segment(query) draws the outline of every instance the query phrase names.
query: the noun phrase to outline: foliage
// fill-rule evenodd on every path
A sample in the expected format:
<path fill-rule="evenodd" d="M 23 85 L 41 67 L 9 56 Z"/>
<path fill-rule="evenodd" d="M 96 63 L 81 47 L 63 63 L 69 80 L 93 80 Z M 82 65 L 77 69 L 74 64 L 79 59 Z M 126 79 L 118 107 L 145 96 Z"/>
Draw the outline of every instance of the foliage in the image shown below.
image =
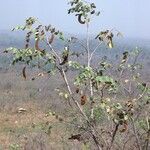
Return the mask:
<path fill-rule="evenodd" d="M 9 147 L 10 150 L 20 150 L 20 146 L 17 144 L 11 144 Z"/>

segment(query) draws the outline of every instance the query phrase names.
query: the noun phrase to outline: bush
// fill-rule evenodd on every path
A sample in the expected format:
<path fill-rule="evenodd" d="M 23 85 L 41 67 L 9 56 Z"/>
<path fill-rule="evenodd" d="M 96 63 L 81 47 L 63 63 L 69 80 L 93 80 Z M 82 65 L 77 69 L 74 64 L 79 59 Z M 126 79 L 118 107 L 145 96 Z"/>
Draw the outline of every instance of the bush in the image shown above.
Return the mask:
<path fill-rule="evenodd" d="M 138 48 L 130 52 L 126 51 L 123 52 L 121 57 L 117 61 L 117 65 L 114 63 L 110 64 L 106 57 L 104 58 L 95 66 L 93 62 L 94 59 L 98 53 L 99 47 L 104 44 L 111 49 L 114 47 L 113 41 L 114 35 L 119 36 L 122 34 L 115 29 L 111 29 L 103 31 L 94 36 L 99 42 L 94 48 L 90 48 L 90 43 L 89 28 L 93 15 L 97 16 L 101 13 L 96 11 L 96 5 L 82 0 L 72 0 L 69 2 L 70 8 L 67 14 L 74 14 L 77 18 L 78 22 L 87 29 L 85 46 L 77 37 L 66 38 L 62 32 L 51 25 L 45 26 L 40 21 L 35 18 L 31 17 L 26 20 L 25 25 L 16 27 L 12 30 L 22 30 L 27 32 L 26 37 L 26 43 L 24 49 L 12 48 L 6 49 L 14 54 L 14 58 L 12 64 L 20 63 L 20 62 L 26 65 L 22 71 L 23 76 L 26 80 L 26 72 L 27 66 L 36 67 L 43 72 L 35 76 L 32 80 L 41 76 L 58 74 L 63 80 L 66 86 L 62 89 L 57 88 L 58 95 L 67 101 L 72 110 L 71 114 L 75 114 L 75 127 L 77 128 L 76 133 L 71 135 L 70 140 L 75 140 L 85 143 L 83 136 L 86 132 L 90 138 L 89 142 L 92 144 L 94 143 L 97 149 L 120 149 L 120 147 L 124 147 L 124 149 L 129 145 L 140 150 L 144 149 L 148 149 L 149 142 L 148 138 L 149 138 L 150 124 L 150 120 L 147 113 L 149 105 L 149 94 L 150 90 L 147 83 L 142 81 L 142 75 L 139 73 L 142 68 L 138 59 L 141 52 Z M 137 125 L 137 123 L 141 117 L 146 115 L 146 126 L 144 131 L 141 131 Z M 52 46 L 55 39 L 61 40 L 65 48 L 61 51 L 58 51 Z M 71 48 L 75 43 L 83 48 L 83 50 L 78 52 L 71 49 Z M 34 37 L 35 44 L 33 48 L 30 44 L 31 37 Z M 45 49 L 40 48 L 40 43 L 45 43 Z M 79 58 L 84 56 L 84 61 L 75 61 Z M 132 145 L 129 140 L 133 135 L 134 139 Z M 147 137 L 146 139 L 141 139 L 143 134 Z M 121 143 L 118 143 L 118 137 Z M 105 121 L 105 125 L 101 123 Z M 125 139 L 126 133 L 128 133 L 126 138 Z"/>

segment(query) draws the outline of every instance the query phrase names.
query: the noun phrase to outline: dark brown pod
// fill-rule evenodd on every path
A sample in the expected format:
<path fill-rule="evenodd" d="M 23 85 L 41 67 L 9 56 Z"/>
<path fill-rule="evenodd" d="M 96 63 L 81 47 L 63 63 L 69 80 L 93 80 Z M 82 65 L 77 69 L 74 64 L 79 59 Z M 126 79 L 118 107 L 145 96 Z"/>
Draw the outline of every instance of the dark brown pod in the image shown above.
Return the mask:
<path fill-rule="evenodd" d="M 64 60 L 59 64 L 62 65 L 63 65 L 67 63 L 68 61 L 68 56 L 66 56 L 62 59 Z"/>
<path fill-rule="evenodd" d="M 81 139 L 81 134 L 77 134 L 75 135 L 70 135 L 72 136 L 68 139 L 71 140 L 76 140 L 80 141 Z"/>
<path fill-rule="evenodd" d="M 52 34 L 49 39 L 49 44 L 52 44 L 54 40 L 54 36 L 55 38 L 54 34 Z"/>
<path fill-rule="evenodd" d="M 123 53 L 122 63 L 125 63 L 127 61 L 128 55 L 129 55 L 127 51 Z"/>
<path fill-rule="evenodd" d="M 22 71 L 22 73 L 25 80 L 26 78 L 26 66 L 25 66 Z"/>
<path fill-rule="evenodd" d="M 81 105 L 85 105 L 85 104 L 87 100 L 87 99 L 86 95 L 82 95 L 81 98 Z"/>
<path fill-rule="evenodd" d="M 25 46 L 25 48 L 26 50 L 29 46 L 28 42 Z"/>
<path fill-rule="evenodd" d="M 85 24 L 85 21 L 82 20 L 82 14 L 78 14 L 78 20 L 80 24 Z"/>
<path fill-rule="evenodd" d="M 67 63 L 68 62 L 69 52 L 66 53 L 62 56 L 63 60 L 60 64 L 61 65 L 63 65 Z"/>
<path fill-rule="evenodd" d="M 76 92 L 78 95 L 79 91 L 79 88 L 76 88 Z"/>
<path fill-rule="evenodd" d="M 95 12 L 95 10 L 91 11 L 91 14 L 94 14 Z"/>

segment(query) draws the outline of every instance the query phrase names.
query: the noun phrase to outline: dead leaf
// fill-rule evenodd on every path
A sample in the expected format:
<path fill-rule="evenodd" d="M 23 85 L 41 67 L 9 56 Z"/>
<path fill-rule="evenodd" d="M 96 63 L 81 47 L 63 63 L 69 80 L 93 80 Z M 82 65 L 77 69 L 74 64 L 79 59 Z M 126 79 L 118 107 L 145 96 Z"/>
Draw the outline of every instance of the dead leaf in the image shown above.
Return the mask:
<path fill-rule="evenodd" d="M 87 100 L 87 99 L 86 95 L 82 95 L 81 98 L 81 105 L 85 105 L 85 104 Z"/>

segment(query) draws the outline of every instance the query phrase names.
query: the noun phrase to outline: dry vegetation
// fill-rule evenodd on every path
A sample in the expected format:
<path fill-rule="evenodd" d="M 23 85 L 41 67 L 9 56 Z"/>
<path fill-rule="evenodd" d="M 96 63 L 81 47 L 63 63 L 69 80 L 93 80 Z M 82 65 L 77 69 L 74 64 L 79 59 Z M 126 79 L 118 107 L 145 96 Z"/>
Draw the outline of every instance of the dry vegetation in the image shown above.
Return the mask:
<path fill-rule="evenodd" d="M 27 80 L 24 79 L 21 73 L 19 68 L 22 68 L 22 66 L 18 66 L 10 69 L 1 69 L 0 78 L 5 80 L 0 81 L 0 119 L 0 149 L 5 150 L 44 150 L 55 149 L 53 150 L 62 149 L 68 150 L 71 149 L 95 149 L 92 145 L 88 144 L 86 145 L 77 140 L 68 140 L 72 133 L 77 133 L 74 128 L 76 128 L 76 123 L 71 121 L 76 114 L 73 114 L 72 109 L 68 105 L 67 101 L 58 96 L 56 91 L 54 89 L 58 87 L 64 87 L 64 85 L 60 78 L 58 81 L 58 76 L 54 77 L 50 76 L 43 77 L 39 77 L 36 81 L 32 81 L 32 76 L 38 72 L 38 70 L 28 69 L 27 74 Z M 129 133 L 132 129 L 131 125 L 128 130 L 125 134 L 119 134 L 116 138 L 116 150 L 117 150 L 119 146 L 121 150 L 123 146 L 119 141 L 127 139 L 127 143 L 125 150 L 136 149 L 134 144 L 132 147 L 132 143 L 136 143 L 136 139 Z M 102 114 L 99 119 L 102 127 L 104 128 L 99 127 L 98 130 L 103 130 L 103 136 L 107 137 L 109 133 L 104 132 L 107 130 L 111 130 L 113 125 L 105 120 L 106 115 L 101 112 Z M 89 137 L 85 133 L 82 138 L 87 142 L 82 142 L 84 143 L 88 143 Z M 147 111 L 142 113 L 142 115 L 146 115 Z M 149 79 L 145 76 L 148 81 Z"/>
<path fill-rule="evenodd" d="M 123 49 L 117 54 L 114 49 L 114 37 L 123 36 L 120 32 L 114 28 L 112 29 L 101 31 L 95 36 L 95 43 L 92 46 L 89 31 L 89 27 L 93 16 L 99 16 L 100 12 L 96 10 L 95 4 L 80 0 L 71 0 L 68 14 L 74 14 L 80 24 L 84 25 L 86 29 L 86 39 L 82 40 L 72 36 L 68 38 L 61 31 L 50 25 L 44 26 L 38 19 L 31 17 L 27 18 L 23 26 L 17 26 L 13 30 L 21 30 L 26 33 L 24 48 L 18 48 L 12 47 L 5 49 L 4 53 L 11 53 L 12 64 L 11 69 L 4 69 L 7 64 L 1 66 L 0 73 L 0 148 L 6 150 L 64 150 L 125 150 L 149 150 L 150 124 L 149 112 L 150 104 L 150 96 L 148 62 L 144 61 L 145 69 L 141 63 L 142 58 L 142 52 L 140 48 L 128 49 L 130 50 Z M 55 41 L 61 41 L 62 47 L 58 51 Z M 108 49 L 103 49 L 104 44 Z M 78 51 L 74 50 L 77 45 Z M 107 50 L 112 48 L 112 51 Z"/>
<path fill-rule="evenodd" d="M 55 94 L 53 90 L 55 82 L 51 82 L 51 80 L 45 79 L 38 80 L 38 87 L 36 82 L 30 81 L 26 81 L 20 76 L 16 76 L 16 70 L 8 70 L 4 73 L 0 73 L 0 78 L 6 80 L 1 80 L 0 85 L 1 83 L 0 93 L 1 97 L 0 98 L 0 149 L 5 150 L 34 150 L 65 149 L 69 149 L 73 146 L 75 150 L 79 148 L 79 142 L 68 142 L 68 139 L 70 136 L 68 123 L 69 115 L 68 118 L 65 109 L 66 106 L 62 102 Z M 47 85 L 49 83 L 43 84 L 48 81 L 51 86 Z M 39 92 L 38 89 L 40 89 L 44 91 Z M 56 79 L 52 79 L 57 81 Z M 44 86 L 44 90 L 42 87 Z M 44 92 L 44 94 L 41 93 Z"/>

